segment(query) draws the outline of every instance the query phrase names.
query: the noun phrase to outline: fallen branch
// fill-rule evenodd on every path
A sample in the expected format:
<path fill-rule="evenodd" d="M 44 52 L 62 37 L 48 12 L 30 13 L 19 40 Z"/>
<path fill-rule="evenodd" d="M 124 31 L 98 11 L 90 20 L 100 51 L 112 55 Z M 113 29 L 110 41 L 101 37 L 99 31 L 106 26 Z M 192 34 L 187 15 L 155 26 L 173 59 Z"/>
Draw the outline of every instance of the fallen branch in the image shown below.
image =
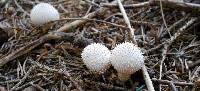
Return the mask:
<path fill-rule="evenodd" d="M 117 0 L 118 2 L 119 7 L 125 21 L 125 22 L 127 25 L 129 29 L 129 32 L 128 30 L 130 38 L 132 41 L 133 43 L 134 41 L 134 45 L 135 43 L 137 46 L 137 44 L 134 33 L 135 29 L 131 27 L 130 21 L 128 17 L 122 4 L 120 0 Z"/>
<path fill-rule="evenodd" d="M 137 46 L 137 41 L 136 41 L 134 33 L 135 29 L 131 27 L 130 20 L 129 20 L 124 8 L 120 0 L 117 0 L 118 2 L 119 7 L 122 14 L 127 25 L 128 25 L 129 31 L 129 35 L 133 43 L 134 42 Z M 148 89 L 148 91 L 155 91 L 151 80 L 146 68 L 145 64 L 142 68 L 143 75 Z"/>
<path fill-rule="evenodd" d="M 23 47 L 22 47 L 8 55 L 0 59 L 0 67 L 12 60 L 16 59 L 16 58 L 29 52 L 36 47 L 50 39 L 51 39 L 48 35 L 44 35 L 46 36 L 43 36 L 40 38 L 34 41 Z"/>
<path fill-rule="evenodd" d="M 185 11 L 192 11 L 190 10 L 194 11 L 199 12 L 200 6 L 200 4 L 189 3 L 183 2 L 169 1 L 165 0 L 161 0 L 161 2 L 165 8 L 166 7 L 178 9 Z M 123 7 L 127 9 L 138 8 L 144 7 L 155 6 L 160 6 L 160 0 L 149 0 L 149 1 L 136 4 L 123 5 L 125 6 Z M 118 8 L 118 5 L 116 4 L 102 3 L 101 6 L 113 8 L 113 7 Z"/>
<path fill-rule="evenodd" d="M 94 21 L 103 23 L 108 24 L 113 26 L 118 27 L 125 29 L 129 29 L 125 26 L 114 23 L 105 21 L 105 20 L 92 19 L 88 18 L 65 18 L 63 19 L 57 20 L 55 21 L 69 20 L 81 20 L 90 21 Z M 135 23 L 139 24 L 143 24 L 143 23 L 144 22 L 140 22 L 132 21 Z M 147 24 L 147 22 L 144 23 L 145 24 Z"/>
<path fill-rule="evenodd" d="M 148 91 L 155 91 L 154 86 L 153 88 L 153 84 L 148 73 L 146 68 L 145 65 L 142 67 L 143 77 L 145 80 L 146 85 L 148 89 Z"/>
<path fill-rule="evenodd" d="M 191 64 L 190 63 L 189 68 L 192 68 L 200 64 L 200 59 L 198 60 L 197 60 Z"/>
<path fill-rule="evenodd" d="M 166 80 L 161 80 L 154 78 L 153 77 L 152 81 L 157 82 L 163 84 L 168 84 L 169 85 L 171 83 L 175 84 L 173 85 L 182 86 L 194 86 L 194 84 L 192 83 L 182 82 L 178 82 Z"/>

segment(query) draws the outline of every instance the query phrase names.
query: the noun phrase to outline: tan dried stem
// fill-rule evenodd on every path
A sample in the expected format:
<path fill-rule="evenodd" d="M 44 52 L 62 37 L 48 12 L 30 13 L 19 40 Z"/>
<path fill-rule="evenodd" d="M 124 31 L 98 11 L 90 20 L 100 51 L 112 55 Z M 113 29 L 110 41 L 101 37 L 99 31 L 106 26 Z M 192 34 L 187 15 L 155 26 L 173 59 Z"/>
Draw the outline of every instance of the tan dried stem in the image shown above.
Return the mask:
<path fill-rule="evenodd" d="M 118 2 L 119 7 L 121 12 L 123 15 L 125 21 L 129 29 L 129 33 L 131 38 L 133 42 L 137 45 L 137 44 L 134 33 L 135 29 L 131 27 L 130 20 L 129 20 L 124 8 L 120 0 L 117 0 Z M 145 66 L 145 64 L 142 68 L 143 74 L 147 87 L 149 91 L 155 91 L 151 80 Z"/>

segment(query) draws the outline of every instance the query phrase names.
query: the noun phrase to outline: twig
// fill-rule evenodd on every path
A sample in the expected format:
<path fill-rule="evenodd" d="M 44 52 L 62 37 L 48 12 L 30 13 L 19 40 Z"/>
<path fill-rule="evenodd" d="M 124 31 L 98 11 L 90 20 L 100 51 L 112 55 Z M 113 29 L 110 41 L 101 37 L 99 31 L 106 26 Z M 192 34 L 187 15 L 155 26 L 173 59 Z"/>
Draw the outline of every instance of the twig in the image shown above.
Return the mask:
<path fill-rule="evenodd" d="M 151 26 L 149 27 L 154 26 L 159 26 L 160 24 L 153 22 L 140 21 L 138 21 L 130 20 L 131 23 L 138 25 L 142 25 Z"/>
<path fill-rule="evenodd" d="M 105 23 L 110 25 L 122 28 L 127 29 L 129 29 L 125 26 L 114 23 L 105 21 L 105 20 L 92 19 L 88 18 L 64 18 L 62 19 L 53 21 L 53 22 L 57 21 L 70 20 L 80 20 L 93 21 Z M 129 21 L 134 24 L 140 25 L 144 24 L 143 25 L 151 26 L 155 26 L 159 25 L 159 24 L 152 22 L 139 21 L 135 21 L 131 20 Z"/>
<path fill-rule="evenodd" d="M 189 14 L 187 15 L 181 19 L 176 22 L 168 28 L 169 32 L 173 30 L 174 30 L 175 27 L 184 21 L 189 17 Z M 168 31 L 164 31 L 161 36 L 161 38 L 165 36 L 166 35 Z"/>
<path fill-rule="evenodd" d="M 189 68 L 192 68 L 198 65 L 199 63 L 200 65 L 200 59 L 198 60 L 193 63 L 189 65 Z"/>
<path fill-rule="evenodd" d="M 18 8 L 27 15 L 29 16 L 30 14 L 27 12 L 20 6 L 16 0 L 14 0 L 15 3 Z"/>
<path fill-rule="evenodd" d="M 118 2 L 119 7 L 122 14 L 126 23 L 128 26 L 129 30 L 129 34 L 132 41 L 137 45 L 137 41 L 136 41 L 134 33 L 135 29 L 132 28 L 130 22 L 130 20 L 129 20 L 124 8 L 120 0 L 117 0 Z M 149 91 L 155 91 L 151 80 L 145 66 L 145 64 L 142 68 L 143 74 L 147 87 Z"/>
<path fill-rule="evenodd" d="M 20 79 L 15 79 L 11 80 L 0 82 L 0 85 L 7 84 L 12 84 L 20 81 Z"/>
<path fill-rule="evenodd" d="M 159 76 L 159 80 L 161 80 L 162 76 L 163 64 L 166 58 L 166 54 L 168 49 L 170 45 L 165 44 L 164 47 L 162 54 L 162 58 L 160 63 Z M 159 85 L 159 90 L 161 91 L 161 85 Z"/>
<path fill-rule="evenodd" d="M 0 59 L 0 67 L 7 63 L 8 62 L 15 59 L 16 58 L 27 53 L 36 47 L 50 39 L 51 39 L 49 36 L 45 35 L 46 36 L 43 36 L 40 38 L 32 42 L 27 45 L 22 47 L 19 49 L 4 57 Z"/>
<path fill-rule="evenodd" d="M 84 91 L 80 85 L 79 86 L 78 82 L 75 81 L 70 75 L 67 71 L 61 70 L 57 73 L 64 74 L 71 82 L 72 80 L 72 82 L 79 91 Z"/>
<path fill-rule="evenodd" d="M 174 83 L 170 82 L 169 85 L 171 87 L 171 91 L 177 91 L 176 87 L 175 87 Z"/>
<path fill-rule="evenodd" d="M 71 28 L 74 27 L 76 27 L 82 24 L 87 22 L 87 20 L 77 20 L 71 23 L 67 24 L 66 24 L 57 30 L 57 31 L 61 32 L 65 32 Z M 93 12 L 88 14 L 89 15 L 87 15 L 82 18 L 92 18 L 98 14 L 99 13 L 103 13 L 104 12 L 109 8 L 105 8 L 101 7 L 101 8 Z M 114 1 L 111 3 L 115 4 L 117 2 Z"/>
<path fill-rule="evenodd" d="M 56 20 L 57 21 L 70 20 L 80 20 L 93 21 L 100 22 L 112 25 L 112 26 L 121 27 L 119 28 L 129 29 L 125 26 L 114 23 L 105 21 L 105 20 L 92 19 L 88 18 L 62 18 L 64 19 Z M 135 23 L 137 23 L 136 21 Z"/>
<path fill-rule="evenodd" d="M 32 82 L 29 83 L 38 90 L 41 91 L 45 91 L 45 89 L 44 89 L 40 86 L 37 84 L 35 84 Z"/>
<path fill-rule="evenodd" d="M 157 82 L 163 84 L 170 84 L 171 82 L 175 85 L 180 86 L 194 86 L 194 84 L 193 83 L 179 82 L 172 81 L 166 80 L 161 80 L 154 78 L 152 78 L 152 81 Z"/>
<path fill-rule="evenodd" d="M 90 6 L 87 11 L 85 15 L 87 15 L 91 10 L 93 6 L 94 5 L 90 5 Z M 92 0 L 91 3 L 94 3 L 94 0 Z M 88 0 L 86 0 L 86 1 L 87 1 Z"/>
<path fill-rule="evenodd" d="M 143 76 L 145 80 L 148 90 L 149 91 L 155 91 L 154 86 L 153 88 L 153 84 L 148 73 L 146 68 L 145 65 L 142 67 Z"/>
<path fill-rule="evenodd" d="M 127 9 L 132 8 L 130 9 L 135 8 L 139 8 L 147 6 L 151 5 L 150 4 L 149 2 L 141 2 L 143 3 L 133 4 L 127 5 L 123 5 L 123 7 Z M 117 4 L 113 4 L 105 3 L 101 3 L 101 6 L 106 7 L 113 8 L 113 7 L 117 8 L 119 6 Z"/>
<path fill-rule="evenodd" d="M 119 7 L 125 21 L 125 22 L 127 25 L 129 29 L 129 35 L 133 43 L 134 42 L 137 46 L 137 41 L 136 41 L 134 33 L 135 29 L 131 27 L 130 20 L 129 20 L 124 8 L 120 0 L 117 0 Z"/>
<path fill-rule="evenodd" d="M 40 79 L 37 79 L 33 81 L 26 83 L 21 86 L 17 87 L 16 88 L 14 91 L 20 91 L 28 87 L 29 85 L 30 87 L 32 82 L 33 83 L 40 81 L 42 79 L 38 78 Z"/>
<path fill-rule="evenodd" d="M 102 7 L 100 5 L 92 1 L 88 0 L 83 0 L 86 2 L 92 5 L 98 7 Z"/>
<path fill-rule="evenodd" d="M 174 8 L 177 9 L 185 11 L 192 11 L 190 10 L 195 11 L 197 12 L 193 12 L 191 13 L 195 13 L 199 12 L 198 10 L 200 9 L 200 5 L 198 4 L 191 3 L 181 2 L 177 2 L 170 0 L 171 1 L 167 0 L 161 0 L 162 3 L 164 7 Z M 124 5 L 124 8 L 130 9 L 135 8 L 147 7 L 152 6 L 160 6 L 160 0 L 149 0 L 149 1 L 136 4 Z M 101 6 L 112 8 L 114 7 L 116 8 L 119 6 L 116 4 L 112 4 L 102 3 Z"/>
<path fill-rule="evenodd" d="M 169 35 L 171 38 L 171 33 L 169 31 L 166 20 L 165 21 L 165 16 L 163 10 L 163 6 L 161 0 L 160 1 L 160 9 L 163 21 L 164 24 Z"/>
<path fill-rule="evenodd" d="M 169 7 L 183 10 L 187 11 L 191 10 L 198 11 L 199 8 L 200 10 L 200 5 L 198 4 L 190 3 L 182 2 L 178 2 L 170 0 L 163 0 L 161 1 L 164 6 L 165 7 Z M 161 0 L 150 0 L 151 5 L 158 5 L 160 1 Z"/>
<path fill-rule="evenodd" d="M 19 85 L 25 81 L 29 75 L 36 67 L 37 66 L 32 66 L 27 72 L 27 73 L 16 85 L 11 88 L 12 91 L 16 89 Z"/>

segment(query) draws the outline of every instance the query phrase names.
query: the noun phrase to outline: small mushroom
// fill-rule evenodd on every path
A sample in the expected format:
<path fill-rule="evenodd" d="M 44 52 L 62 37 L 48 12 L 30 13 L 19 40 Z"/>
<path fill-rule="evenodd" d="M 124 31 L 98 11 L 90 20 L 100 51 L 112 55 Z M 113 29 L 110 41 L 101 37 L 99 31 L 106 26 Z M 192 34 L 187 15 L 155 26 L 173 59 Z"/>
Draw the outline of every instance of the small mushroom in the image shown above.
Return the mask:
<path fill-rule="evenodd" d="M 32 11 L 31 9 L 30 17 L 33 24 L 39 26 L 46 23 L 51 21 L 58 20 L 60 17 L 59 13 L 51 4 L 45 3 L 40 3 L 33 7 Z"/>
<path fill-rule="evenodd" d="M 81 55 L 82 58 L 84 63 L 87 67 L 89 69 L 93 72 L 101 74 L 105 72 L 110 66 L 110 60 L 109 60 L 111 53 L 109 49 L 103 45 L 98 43 L 93 43 L 85 47 Z"/>
<path fill-rule="evenodd" d="M 112 66 L 116 69 L 118 73 L 118 77 L 120 80 L 125 81 L 129 79 L 130 75 L 134 73 L 143 67 L 144 63 L 144 56 L 143 56 L 141 51 L 140 48 L 133 44 L 128 42 L 124 42 L 126 43 L 122 43 L 116 46 L 111 52 L 112 52 L 111 55 L 110 59 Z"/>

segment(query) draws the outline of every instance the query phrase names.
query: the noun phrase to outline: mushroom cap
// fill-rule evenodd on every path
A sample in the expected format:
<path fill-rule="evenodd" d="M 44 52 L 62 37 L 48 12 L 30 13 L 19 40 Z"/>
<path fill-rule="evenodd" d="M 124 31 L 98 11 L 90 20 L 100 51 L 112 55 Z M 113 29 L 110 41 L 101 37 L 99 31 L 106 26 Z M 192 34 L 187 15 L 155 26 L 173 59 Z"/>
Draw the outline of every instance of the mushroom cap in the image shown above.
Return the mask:
<path fill-rule="evenodd" d="M 109 60 L 111 53 L 109 49 L 103 45 L 98 43 L 93 43 L 85 47 L 81 55 L 82 58 L 84 63 L 87 67 L 89 69 L 94 72 L 100 73 L 100 74 L 105 72 L 110 66 L 110 60 Z"/>
<path fill-rule="evenodd" d="M 59 13 L 51 4 L 45 3 L 40 3 L 36 5 L 35 5 L 31 11 L 30 16 L 31 20 L 34 25 L 38 25 L 38 26 L 54 20 L 58 20 L 60 17 Z"/>
<path fill-rule="evenodd" d="M 123 42 L 125 43 L 122 43 L 116 46 L 111 52 L 112 52 L 111 55 L 110 59 L 111 63 L 117 71 L 118 73 L 123 74 L 130 74 L 134 73 L 140 69 L 141 69 L 144 64 L 144 56 L 143 56 L 141 51 L 139 47 L 138 47 L 132 43 L 127 42 Z"/>

